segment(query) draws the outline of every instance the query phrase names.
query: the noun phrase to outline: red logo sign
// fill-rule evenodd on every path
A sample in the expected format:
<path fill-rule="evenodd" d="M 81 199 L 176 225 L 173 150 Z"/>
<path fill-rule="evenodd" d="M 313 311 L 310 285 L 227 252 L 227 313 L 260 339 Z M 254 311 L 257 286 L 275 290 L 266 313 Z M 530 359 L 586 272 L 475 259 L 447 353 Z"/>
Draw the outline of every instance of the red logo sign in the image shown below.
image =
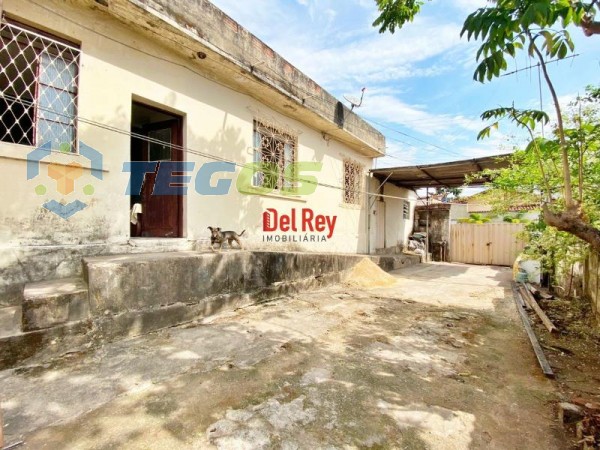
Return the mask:
<path fill-rule="evenodd" d="M 298 213 L 296 209 L 292 209 L 290 214 L 282 214 L 272 208 L 267 208 L 263 213 L 263 232 L 278 232 L 327 233 L 325 238 L 330 239 L 333 235 L 337 219 L 337 216 L 331 216 L 315 214 L 313 210 L 309 208 L 304 208 Z"/>

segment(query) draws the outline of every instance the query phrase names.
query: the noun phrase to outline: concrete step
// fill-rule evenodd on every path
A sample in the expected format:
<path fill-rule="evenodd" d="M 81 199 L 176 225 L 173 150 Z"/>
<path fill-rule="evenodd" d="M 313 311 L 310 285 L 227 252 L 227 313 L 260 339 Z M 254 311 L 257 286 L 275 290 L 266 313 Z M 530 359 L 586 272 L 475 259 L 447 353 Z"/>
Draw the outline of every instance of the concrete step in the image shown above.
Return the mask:
<path fill-rule="evenodd" d="M 10 307 L 0 307 L 0 338 L 11 336 L 21 333 L 22 306 L 12 306 Z"/>
<path fill-rule="evenodd" d="M 66 278 L 41 282 L 26 284 L 24 291 L 24 301 L 22 307 L 22 328 L 23 332 L 38 330 L 52 327 L 70 322 L 81 320 L 89 317 L 88 285 L 81 278 Z"/>

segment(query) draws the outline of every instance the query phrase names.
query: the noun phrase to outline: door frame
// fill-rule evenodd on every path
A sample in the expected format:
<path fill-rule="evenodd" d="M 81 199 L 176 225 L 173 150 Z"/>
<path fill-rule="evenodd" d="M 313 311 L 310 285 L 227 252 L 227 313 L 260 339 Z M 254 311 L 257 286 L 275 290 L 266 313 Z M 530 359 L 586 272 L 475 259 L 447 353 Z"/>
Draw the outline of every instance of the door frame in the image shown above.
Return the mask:
<path fill-rule="evenodd" d="M 147 139 L 149 131 L 165 128 L 170 124 L 171 126 L 171 147 L 175 146 L 180 149 L 171 150 L 171 161 L 175 161 L 180 162 L 185 161 L 185 151 L 183 147 L 183 135 L 184 117 L 171 111 L 142 102 L 143 101 L 132 100 L 132 107 L 135 105 L 174 117 L 171 119 L 152 123 L 139 127 L 143 130 L 143 134 Z M 172 238 L 184 238 L 184 195 L 177 195 L 177 226 L 176 235 Z M 146 162 L 149 160 L 149 143 L 146 139 L 143 143 L 142 155 Z M 141 236 L 147 239 L 160 239 L 163 237 Z"/>

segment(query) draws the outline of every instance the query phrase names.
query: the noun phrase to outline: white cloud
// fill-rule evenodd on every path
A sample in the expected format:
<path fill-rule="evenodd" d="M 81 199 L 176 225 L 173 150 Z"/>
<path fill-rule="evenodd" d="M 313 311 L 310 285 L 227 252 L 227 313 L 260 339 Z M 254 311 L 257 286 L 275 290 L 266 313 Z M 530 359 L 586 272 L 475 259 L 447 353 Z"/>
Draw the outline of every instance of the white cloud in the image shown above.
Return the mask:
<path fill-rule="evenodd" d="M 363 116 L 374 121 L 401 125 L 410 130 L 429 136 L 439 135 L 452 130 L 456 135 L 458 129 L 475 134 L 484 126 L 479 118 L 471 118 L 460 115 L 436 114 L 429 112 L 425 105 L 411 104 L 405 103 L 396 96 L 382 94 L 366 95 L 359 113 Z"/>
<path fill-rule="evenodd" d="M 361 87 L 367 86 L 363 105 L 357 112 L 362 116 L 408 134 L 416 139 L 379 127 L 388 137 L 389 156 L 377 163 L 397 166 L 486 156 L 510 151 L 515 143 L 522 144 L 524 134 L 505 122 L 488 140 L 476 142 L 476 135 L 485 125 L 477 116 L 482 110 L 502 105 L 528 106 L 537 107 L 537 79 L 527 72 L 495 80 L 493 86 L 483 86 L 470 80 L 476 65 L 474 56 L 479 43 L 461 40 L 459 34 L 467 14 L 488 5 L 487 0 L 433 0 L 425 5 L 415 20 L 394 33 L 379 34 L 372 24 L 378 13 L 374 0 L 354 0 L 342 2 L 338 0 L 254 0 L 250 2 L 235 0 L 211 0 L 218 6 L 323 87 L 342 99 L 342 94 L 359 96 Z M 585 55 L 569 62 L 573 66 L 563 78 L 563 86 L 559 93 L 576 91 L 597 78 L 597 58 L 586 66 Z M 578 51 L 596 57 L 597 42 L 574 32 Z M 552 106 L 546 94 L 543 102 L 546 109 Z M 561 88 L 561 80 L 557 77 L 557 87 Z M 570 95 L 560 99 L 567 101 Z"/>
<path fill-rule="evenodd" d="M 461 44 L 459 38 L 460 27 L 453 24 L 442 24 L 437 27 L 436 33 L 422 33 L 418 27 L 409 28 L 404 36 L 386 34 L 382 35 L 372 32 L 365 36 L 336 45 L 335 42 L 323 43 L 321 47 L 296 46 L 287 49 L 285 56 L 299 68 L 321 84 L 337 90 L 343 87 L 387 82 L 407 78 L 436 76 L 450 69 L 450 65 L 433 64 L 422 67 L 418 65 L 431 58 L 442 55 L 452 48 Z"/>
<path fill-rule="evenodd" d="M 419 157 L 419 149 L 411 146 L 387 139 L 386 156 L 376 160 L 376 168 L 402 166 L 408 166 L 417 164 Z"/>

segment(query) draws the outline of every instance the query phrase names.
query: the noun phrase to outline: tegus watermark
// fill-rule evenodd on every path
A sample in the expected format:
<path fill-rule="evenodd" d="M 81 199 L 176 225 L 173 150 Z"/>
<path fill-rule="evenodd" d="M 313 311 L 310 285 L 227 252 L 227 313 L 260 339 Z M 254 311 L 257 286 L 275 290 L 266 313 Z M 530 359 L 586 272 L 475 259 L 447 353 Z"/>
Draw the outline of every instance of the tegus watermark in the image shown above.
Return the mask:
<path fill-rule="evenodd" d="M 337 219 L 337 216 L 331 216 L 315 214 L 313 210 L 309 208 L 302 208 L 299 213 L 296 209 L 291 209 L 290 214 L 282 214 L 273 208 L 267 208 L 263 213 L 263 232 L 300 233 L 298 234 L 280 234 L 264 236 L 262 241 L 273 242 L 323 242 L 332 237 L 334 232 Z"/>
<path fill-rule="evenodd" d="M 81 200 L 94 196 L 95 190 L 94 184 L 88 183 L 90 176 L 97 180 L 103 181 L 103 157 L 101 153 L 82 142 L 79 142 L 79 155 L 71 153 L 71 148 L 69 144 L 61 145 L 60 152 L 67 158 L 74 156 L 73 161 L 60 163 L 46 160 L 45 175 L 41 170 L 41 162 L 53 154 L 52 143 L 48 141 L 27 154 L 27 180 L 40 179 L 41 182 L 34 187 L 35 194 L 46 199 L 42 206 L 49 211 L 65 220 L 86 208 L 90 204 Z M 80 163 L 84 159 L 89 160 L 89 169 L 83 167 Z M 48 179 L 53 180 L 56 186 L 53 191 Z M 69 202 L 66 198 L 73 199 Z M 59 197 L 59 200 L 51 197 Z"/>
<path fill-rule="evenodd" d="M 279 177 L 279 168 L 276 163 L 261 162 L 245 164 L 236 180 L 236 188 L 241 194 L 254 195 L 267 194 L 277 190 L 277 194 L 293 196 L 309 195 L 315 192 L 318 184 L 316 176 L 303 175 L 304 172 L 319 172 L 323 166 L 321 162 L 298 162 L 288 164 L 283 172 L 283 187 L 277 188 L 278 183 L 268 182 L 256 182 L 256 176 L 262 174 L 265 180 Z M 123 163 L 123 171 L 131 173 L 127 188 L 126 195 L 140 195 L 146 173 L 156 173 L 156 177 L 152 195 L 187 195 L 189 186 L 192 181 L 192 175 L 196 166 L 195 162 L 168 161 L 154 162 L 131 161 Z M 201 195 L 219 196 L 228 194 L 233 182 L 233 178 L 217 178 L 216 174 L 235 173 L 237 164 L 230 162 L 216 162 L 203 163 L 198 169 L 194 182 L 195 191 Z"/>

